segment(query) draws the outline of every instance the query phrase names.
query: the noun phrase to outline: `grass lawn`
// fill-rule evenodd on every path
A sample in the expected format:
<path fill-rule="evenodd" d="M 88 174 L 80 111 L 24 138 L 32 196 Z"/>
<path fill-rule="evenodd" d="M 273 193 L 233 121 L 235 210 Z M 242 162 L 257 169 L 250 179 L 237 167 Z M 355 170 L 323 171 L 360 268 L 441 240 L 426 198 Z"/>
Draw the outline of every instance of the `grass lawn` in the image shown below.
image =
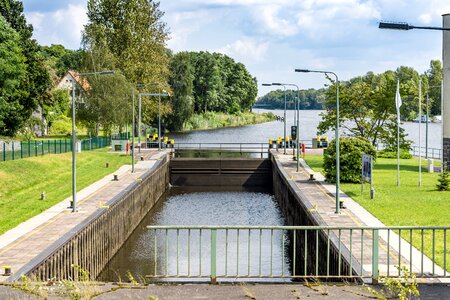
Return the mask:
<path fill-rule="evenodd" d="M 400 160 L 400 187 L 397 186 L 397 159 L 378 158 L 373 167 L 373 186 L 376 192 L 374 201 L 370 199 L 368 183 L 366 185 L 365 192 L 361 194 L 361 184 L 355 184 L 341 183 L 341 189 L 385 224 L 389 226 L 450 226 L 450 192 L 437 191 L 436 186 L 438 182 L 439 173 L 427 173 L 426 169 L 422 168 L 422 186 L 418 187 L 418 169 L 419 159 Z M 435 254 L 436 262 L 442 266 L 444 254 L 443 245 L 444 236 L 442 231 L 436 231 L 436 246 Z M 316 171 L 323 172 L 322 166 L 323 156 L 319 155 L 310 155 L 305 158 L 308 165 Z M 432 230 L 424 231 L 424 250 L 430 258 L 432 255 Z M 413 244 L 420 249 L 422 244 L 419 232 L 413 232 Z M 450 269 L 450 246 L 447 237 L 447 269 Z M 409 241 L 409 232 L 401 235 Z M 423 159 L 424 167 L 427 162 Z M 341 164 L 346 163 L 341 160 Z"/>
<path fill-rule="evenodd" d="M 68 197 L 71 196 L 72 183 L 71 178 L 71 153 L 40 156 L 12 161 L 0 162 L 0 234 L 1 234 L 45 210 Z M 77 190 L 80 190 L 118 169 L 121 165 L 132 164 L 129 156 L 107 153 L 108 148 L 77 153 Z M 43 202 L 40 198 L 42 192 L 45 192 L 46 198 Z M 105 167 L 105 162 L 109 162 L 109 168 Z"/>

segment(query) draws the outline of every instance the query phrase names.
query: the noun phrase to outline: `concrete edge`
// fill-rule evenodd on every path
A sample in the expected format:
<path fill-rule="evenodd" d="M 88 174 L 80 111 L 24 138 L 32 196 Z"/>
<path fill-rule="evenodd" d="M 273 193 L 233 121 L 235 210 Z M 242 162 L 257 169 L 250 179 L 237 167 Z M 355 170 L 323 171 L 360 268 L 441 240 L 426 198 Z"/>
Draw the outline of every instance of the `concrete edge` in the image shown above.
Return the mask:
<path fill-rule="evenodd" d="M 6 282 L 13 282 L 19 280 L 21 276 L 31 272 L 39 265 L 49 257 L 56 251 L 62 247 L 75 235 L 88 225 L 93 222 L 107 210 L 102 209 L 98 209 L 88 216 L 81 222 L 54 242 L 43 251 L 7 279 Z M 131 193 L 140 183 L 140 181 L 135 181 L 126 188 L 109 200 L 106 204 L 110 206 L 113 206 L 123 199 L 125 195 Z M 159 168 L 164 165 L 168 160 L 167 154 L 162 160 L 157 159 L 152 167 L 139 177 L 139 179 L 144 179 L 150 176 Z"/>

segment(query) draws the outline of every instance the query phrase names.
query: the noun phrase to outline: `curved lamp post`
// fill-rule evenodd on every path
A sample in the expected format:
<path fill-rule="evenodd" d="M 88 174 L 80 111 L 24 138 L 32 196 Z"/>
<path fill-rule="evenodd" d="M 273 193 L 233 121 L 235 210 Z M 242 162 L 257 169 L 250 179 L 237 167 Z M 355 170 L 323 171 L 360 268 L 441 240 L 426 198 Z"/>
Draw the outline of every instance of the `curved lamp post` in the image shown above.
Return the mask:
<path fill-rule="evenodd" d="M 294 120 L 294 124 L 298 125 L 297 126 L 297 136 L 296 140 L 297 144 L 297 172 L 299 172 L 299 127 L 299 89 L 298 85 L 294 84 L 282 83 L 272 83 L 272 85 L 277 86 L 292 86 L 296 87 L 297 91 L 297 102 L 295 105 L 295 109 L 294 116 L 296 116 L 296 118 Z M 293 154 L 294 156 L 296 155 L 294 154 Z"/>
<path fill-rule="evenodd" d="M 72 83 L 72 202 L 70 206 L 72 208 L 72 212 L 77 212 L 76 203 L 77 205 L 76 192 L 76 141 L 75 118 L 75 78 L 73 78 Z M 109 75 L 114 74 L 114 71 L 103 71 L 101 72 L 79 73 L 78 76 L 99 75 Z"/>
<path fill-rule="evenodd" d="M 285 86 L 281 84 L 273 84 L 275 83 L 270 84 L 264 83 L 261 85 L 265 86 L 282 85 L 284 89 L 284 120 L 283 118 L 284 124 L 284 154 L 286 154 L 286 120 L 287 122 L 286 115 L 286 108 L 287 110 L 286 104 L 286 86 Z"/>
<path fill-rule="evenodd" d="M 339 193 L 340 187 L 340 142 L 339 137 L 340 139 L 339 132 L 339 80 L 337 74 L 333 72 L 329 71 L 323 71 L 303 69 L 295 69 L 295 72 L 308 73 L 321 73 L 326 75 L 329 74 L 334 74 L 336 81 L 336 128 L 335 132 L 336 138 L 335 136 L 336 144 L 336 197 L 335 195 L 336 203 L 336 208 L 335 213 L 338 214 L 340 213 L 340 197 Z"/>

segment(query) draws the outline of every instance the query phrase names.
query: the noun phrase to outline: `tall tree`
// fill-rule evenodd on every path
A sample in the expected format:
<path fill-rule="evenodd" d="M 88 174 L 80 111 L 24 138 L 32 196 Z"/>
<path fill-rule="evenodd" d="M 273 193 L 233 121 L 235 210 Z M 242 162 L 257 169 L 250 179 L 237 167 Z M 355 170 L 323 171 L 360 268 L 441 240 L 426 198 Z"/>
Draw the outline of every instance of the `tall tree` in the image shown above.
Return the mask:
<path fill-rule="evenodd" d="M 431 60 L 430 64 L 430 68 L 427 72 L 429 87 L 428 92 L 431 105 L 430 112 L 433 115 L 441 115 L 441 95 L 442 73 L 442 63 L 438 60 Z"/>
<path fill-rule="evenodd" d="M 194 68 L 191 62 L 191 56 L 186 52 L 181 52 L 172 57 L 170 65 L 170 73 L 171 71 L 170 83 L 174 92 L 172 99 L 172 106 L 177 109 L 173 109 L 173 117 L 170 118 L 171 121 L 169 125 L 169 130 L 181 130 L 185 121 L 191 117 L 194 112 L 193 82 L 194 80 Z"/>
<path fill-rule="evenodd" d="M 23 11 L 23 6 L 22 2 L 14 0 L 0 0 L 0 13 L 17 33 L 20 35 L 20 46 L 26 59 L 26 71 L 25 76 L 21 81 L 19 89 L 20 93 L 17 94 L 19 105 L 15 113 L 6 117 L 4 121 L 5 125 L 5 129 L 1 134 L 14 135 L 17 131 L 31 115 L 38 105 L 43 103 L 44 99 L 49 97 L 48 89 L 50 88 L 51 83 L 49 75 L 45 67 L 43 58 L 39 54 L 39 47 L 36 41 L 32 37 L 33 27 L 27 24 Z"/>
<path fill-rule="evenodd" d="M 25 58 L 20 47 L 20 38 L 18 34 L 1 15 L 0 17 L 0 134 L 7 134 L 11 132 L 6 120 L 8 120 L 19 113 L 21 105 L 20 104 L 17 97 L 20 92 L 18 88 L 21 82 L 25 77 L 26 71 Z"/>
<path fill-rule="evenodd" d="M 157 82 L 163 84 L 167 83 L 169 74 L 168 67 L 168 55 L 164 45 L 168 39 L 168 32 L 166 24 L 162 21 L 163 13 L 159 8 L 159 3 L 152 0 L 88 0 L 88 20 L 83 36 L 83 44 L 87 50 L 97 47 L 106 47 L 106 51 L 113 55 L 115 67 L 121 71 L 129 82 L 138 83 L 144 83 Z M 143 99 L 144 107 L 143 114 L 144 120 L 149 121 L 154 117 L 157 109 L 153 99 L 147 97 Z"/>

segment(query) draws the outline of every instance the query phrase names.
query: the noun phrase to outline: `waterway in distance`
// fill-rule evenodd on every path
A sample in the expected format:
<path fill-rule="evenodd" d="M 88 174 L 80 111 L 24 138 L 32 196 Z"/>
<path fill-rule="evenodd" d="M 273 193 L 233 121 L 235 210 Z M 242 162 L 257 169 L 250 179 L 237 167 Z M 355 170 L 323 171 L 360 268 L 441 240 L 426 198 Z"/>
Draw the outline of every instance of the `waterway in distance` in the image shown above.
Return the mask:
<path fill-rule="evenodd" d="M 261 124 L 208 130 L 199 130 L 182 133 L 172 133 L 168 135 L 175 139 L 175 143 L 264 143 L 268 143 L 269 138 L 275 138 L 284 136 L 284 124 L 280 121 L 274 121 Z M 310 141 L 317 136 L 317 127 L 320 122 L 322 110 L 302 110 L 300 113 L 300 125 L 299 136 L 300 140 Z M 428 148 L 442 149 L 442 127 L 441 123 L 428 123 Z M 419 124 L 411 122 L 403 122 L 400 126 L 404 129 L 408 139 L 412 141 L 412 145 L 419 146 Z M 290 129 L 294 122 L 294 110 L 287 110 L 287 135 L 290 135 Z M 420 138 L 422 147 L 425 147 L 426 128 L 426 124 L 421 124 L 420 129 Z M 272 110 L 254 109 L 255 113 L 271 112 L 279 116 L 284 116 L 284 110 Z M 334 131 L 330 131 L 325 134 L 331 141 L 335 135 Z M 341 133 L 345 134 L 344 129 Z"/>
<path fill-rule="evenodd" d="M 189 239 L 187 230 L 180 230 L 178 237 L 179 248 L 177 252 L 177 231 L 170 232 L 167 239 L 169 245 L 166 251 L 166 243 L 165 230 L 156 231 L 157 245 L 155 249 L 155 231 L 147 228 L 148 225 L 236 225 L 281 226 L 286 225 L 284 219 L 274 196 L 266 191 L 246 191 L 242 190 L 216 191 L 201 189 L 171 188 L 167 196 L 161 200 L 143 220 L 125 244 L 113 258 L 99 277 L 103 281 L 129 281 L 128 270 L 134 278 L 143 281 L 145 276 L 155 274 L 155 268 L 157 275 L 166 274 L 174 275 L 181 274 L 201 275 L 208 275 L 210 271 L 210 254 L 211 236 L 209 231 L 204 230 L 200 238 L 199 230 L 191 230 Z M 217 235 L 217 274 L 258 274 L 261 270 L 263 274 L 286 275 L 290 275 L 290 265 L 288 251 L 289 242 L 287 235 L 282 231 L 274 231 L 272 237 L 270 231 L 263 231 L 260 242 L 260 231 L 254 231 L 250 237 L 250 247 L 248 230 L 240 230 L 238 238 L 236 230 L 229 230 L 227 239 L 225 230 L 218 230 Z M 282 246 L 284 242 L 284 251 Z M 190 266 L 188 270 L 188 261 Z"/>

